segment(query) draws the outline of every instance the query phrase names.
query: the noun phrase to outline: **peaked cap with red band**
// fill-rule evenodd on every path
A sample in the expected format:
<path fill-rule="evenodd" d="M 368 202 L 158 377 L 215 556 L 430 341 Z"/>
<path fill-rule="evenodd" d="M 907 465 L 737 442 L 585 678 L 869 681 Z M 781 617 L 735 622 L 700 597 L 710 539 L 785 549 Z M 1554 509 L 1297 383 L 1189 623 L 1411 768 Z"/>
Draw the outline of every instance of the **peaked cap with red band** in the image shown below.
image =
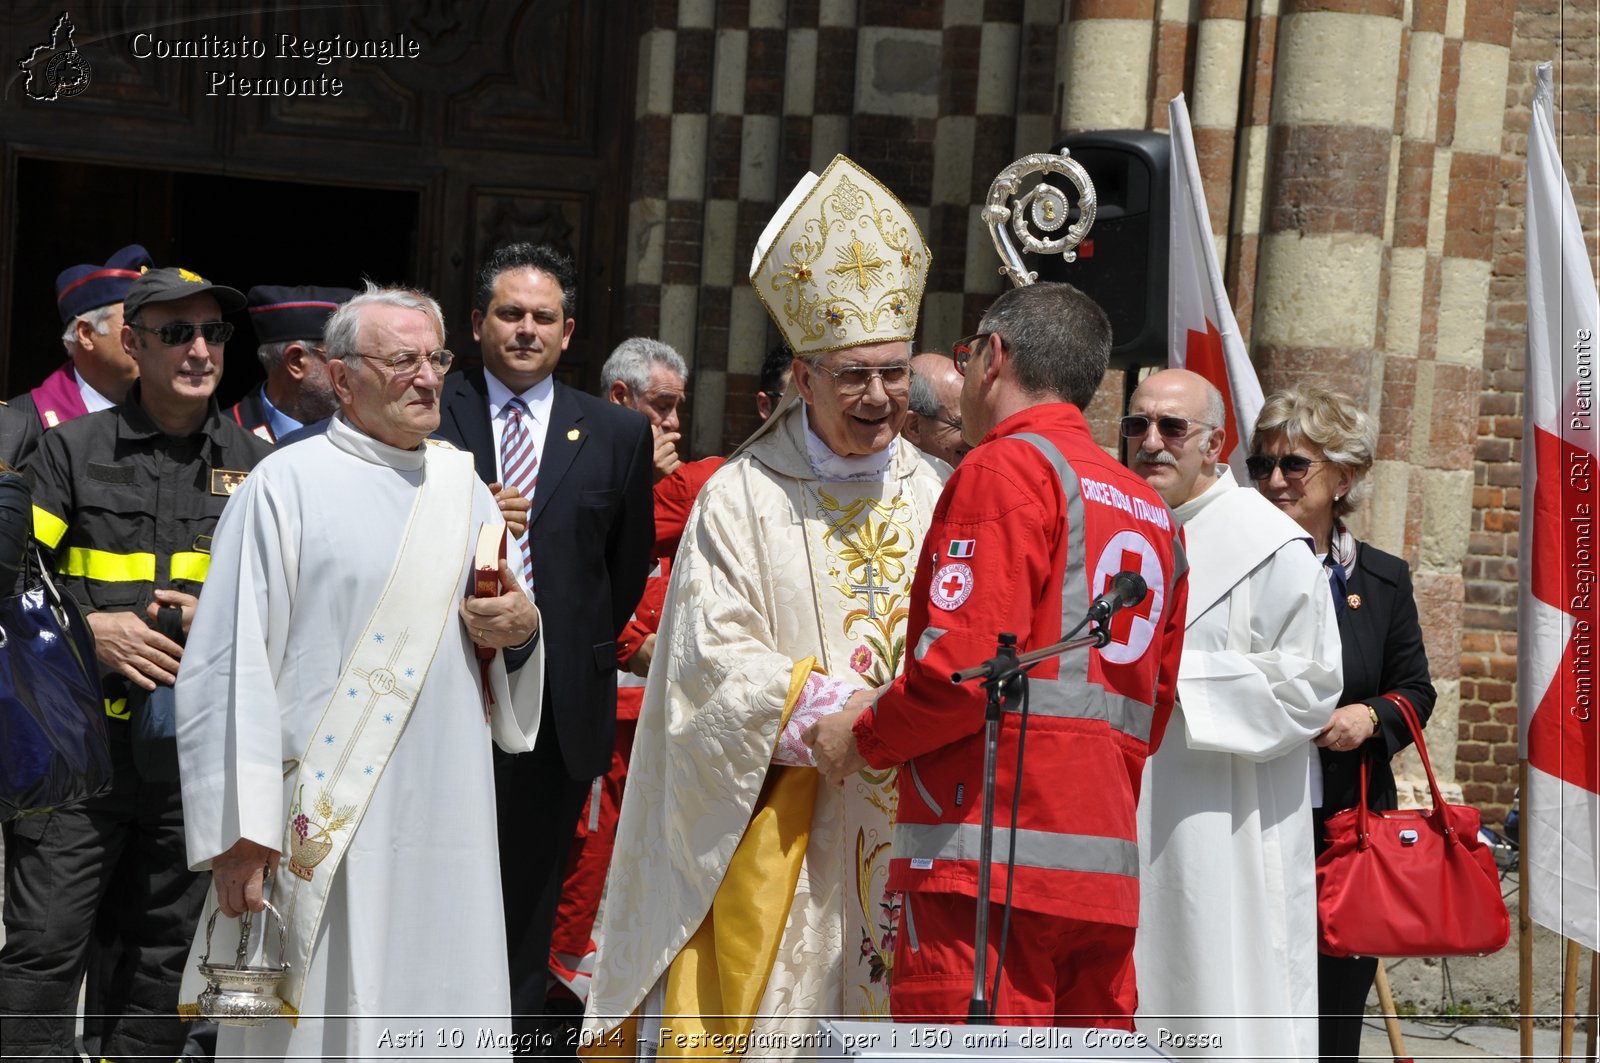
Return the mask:
<path fill-rule="evenodd" d="M 247 307 L 259 343 L 282 343 L 295 340 L 320 340 L 327 320 L 337 308 L 357 294 L 352 288 L 332 287 L 260 285 L 249 289 Z"/>
<path fill-rule="evenodd" d="M 55 283 L 59 311 L 63 325 L 84 313 L 115 303 L 122 302 L 132 282 L 140 276 L 141 268 L 151 265 L 152 258 L 143 246 L 135 244 L 119 249 L 102 265 L 87 264 L 70 267 L 59 274 Z"/>

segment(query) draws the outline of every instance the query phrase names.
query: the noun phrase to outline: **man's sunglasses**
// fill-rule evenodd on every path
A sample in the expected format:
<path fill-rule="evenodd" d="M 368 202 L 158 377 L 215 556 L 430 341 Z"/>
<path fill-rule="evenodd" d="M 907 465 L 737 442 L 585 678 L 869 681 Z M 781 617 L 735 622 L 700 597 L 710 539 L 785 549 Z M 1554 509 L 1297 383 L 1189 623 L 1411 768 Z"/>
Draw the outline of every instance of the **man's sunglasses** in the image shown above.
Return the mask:
<path fill-rule="evenodd" d="M 163 344 L 170 346 L 186 346 L 192 343 L 197 329 L 208 344 L 224 344 L 230 339 L 234 331 L 234 325 L 222 320 L 202 323 L 186 322 L 171 322 L 156 328 L 152 328 L 136 323 L 129 323 L 131 327 L 137 330 L 155 334 Z"/>
<path fill-rule="evenodd" d="M 1275 469 L 1281 470 L 1285 479 L 1291 481 L 1303 479 L 1314 464 L 1321 463 L 1327 459 L 1311 459 L 1297 454 L 1289 454 L 1276 458 L 1258 454 L 1247 457 L 1246 462 L 1247 473 L 1252 481 L 1260 481 L 1270 478 Z"/>
<path fill-rule="evenodd" d="M 1163 415 L 1153 419 L 1144 415 L 1126 415 L 1120 421 L 1120 433 L 1124 438 L 1135 439 L 1144 437 L 1153 421 L 1161 437 L 1171 440 L 1186 439 L 1194 426 L 1213 428 L 1217 426 L 1202 422 L 1172 415 Z"/>

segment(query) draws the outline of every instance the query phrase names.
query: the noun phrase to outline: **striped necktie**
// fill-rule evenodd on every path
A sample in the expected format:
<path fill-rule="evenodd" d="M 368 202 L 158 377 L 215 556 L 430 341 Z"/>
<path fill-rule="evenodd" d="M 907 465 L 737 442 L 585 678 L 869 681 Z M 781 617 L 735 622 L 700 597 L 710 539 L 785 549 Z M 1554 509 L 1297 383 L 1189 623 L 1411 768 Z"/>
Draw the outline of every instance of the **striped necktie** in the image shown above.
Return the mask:
<path fill-rule="evenodd" d="M 506 406 L 506 421 L 502 435 L 501 452 L 502 483 L 516 487 L 525 498 L 533 499 L 537 483 L 538 461 L 530 431 L 530 417 L 527 405 L 521 398 L 512 398 Z M 531 564 L 531 536 L 525 532 L 520 541 L 520 545 L 525 583 L 530 590 L 533 586 L 533 576 Z"/>

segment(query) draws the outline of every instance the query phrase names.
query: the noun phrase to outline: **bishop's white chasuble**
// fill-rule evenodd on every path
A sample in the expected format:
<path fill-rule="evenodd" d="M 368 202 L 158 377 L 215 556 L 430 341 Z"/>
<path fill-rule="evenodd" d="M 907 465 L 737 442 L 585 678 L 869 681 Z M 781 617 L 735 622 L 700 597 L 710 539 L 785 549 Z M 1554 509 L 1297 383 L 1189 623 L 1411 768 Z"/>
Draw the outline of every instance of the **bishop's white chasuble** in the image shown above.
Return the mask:
<path fill-rule="evenodd" d="M 942 486 L 942 469 L 908 444 L 898 443 L 880 478 L 842 482 L 818 481 L 807 458 L 803 417 L 797 404 L 724 466 L 701 491 L 673 566 L 657 656 L 646 687 L 602 919 L 588 1022 L 591 1033 L 615 1029 L 664 980 L 666 1013 L 696 1017 L 660 1022 L 702 1042 L 699 1051 L 663 1043 L 660 1054 L 705 1054 L 705 1040 L 722 1036 L 728 1055 L 800 1056 L 818 1015 L 886 1018 L 897 900 L 885 892 L 895 790 L 893 772 L 859 772 L 841 789 L 823 783 L 814 768 L 772 764 L 780 729 L 812 669 L 877 687 L 898 673 L 904 654 L 909 591 L 920 543 Z M 730 955 L 729 942 L 763 942 L 748 955 Z"/>

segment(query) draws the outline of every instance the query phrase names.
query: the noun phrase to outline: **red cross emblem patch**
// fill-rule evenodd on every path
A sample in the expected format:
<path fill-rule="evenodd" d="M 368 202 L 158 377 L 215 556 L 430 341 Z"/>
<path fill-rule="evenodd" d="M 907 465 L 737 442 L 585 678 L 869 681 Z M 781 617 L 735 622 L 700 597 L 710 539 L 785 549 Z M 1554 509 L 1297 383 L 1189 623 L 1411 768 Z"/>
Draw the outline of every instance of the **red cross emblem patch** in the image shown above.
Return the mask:
<path fill-rule="evenodd" d="M 1121 665 L 1138 661 L 1149 647 L 1160 623 L 1164 605 L 1165 577 L 1160 559 L 1152 545 L 1138 532 L 1125 529 L 1114 534 L 1103 548 L 1090 579 L 1090 593 L 1097 596 L 1107 590 L 1114 575 L 1122 571 L 1136 571 L 1145 579 L 1148 589 L 1145 600 L 1119 612 L 1110 623 L 1111 643 L 1098 651 L 1104 659 Z"/>
<path fill-rule="evenodd" d="M 953 611 L 964 603 L 970 595 L 974 581 L 972 569 L 964 563 L 952 562 L 944 565 L 936 571 L 930 585 L 930 599 L 933 605 L 947 611 Z"/>

